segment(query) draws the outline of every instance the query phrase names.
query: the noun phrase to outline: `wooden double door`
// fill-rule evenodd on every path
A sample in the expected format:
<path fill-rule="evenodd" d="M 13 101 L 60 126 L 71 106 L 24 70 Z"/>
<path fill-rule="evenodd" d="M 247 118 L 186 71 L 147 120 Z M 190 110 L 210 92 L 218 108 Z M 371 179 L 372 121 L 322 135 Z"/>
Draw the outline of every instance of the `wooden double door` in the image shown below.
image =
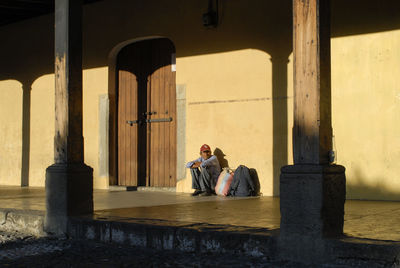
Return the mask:
<path fill-rule="evenodd" d="M 176 74 L 174 69 L 175 47 L 169 39 L 162 38 L 142 41 L 127 46 L 120 51 L 117 58 L 118 92 L 118 185 L 128 186 L 175 187 L 176 182 Z"/>

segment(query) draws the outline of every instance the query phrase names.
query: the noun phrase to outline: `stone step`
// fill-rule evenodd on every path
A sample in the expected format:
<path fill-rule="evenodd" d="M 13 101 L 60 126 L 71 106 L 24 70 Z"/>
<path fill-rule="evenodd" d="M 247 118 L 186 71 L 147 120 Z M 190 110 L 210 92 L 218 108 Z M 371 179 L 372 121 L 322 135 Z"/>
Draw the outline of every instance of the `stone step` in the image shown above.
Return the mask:
<path fill-rule="evenodd" d="M 106 217 L 95 215 L 76 218 L 71 218 L 68 227 L 68 236 L 73 239 L 84 239 L 116 244 L 150 248 L 160 250 L 174 250 L 188 252 L 223 254 L 237 254 L 245 256 L 262 257 L 270 261 L 280 261 L 278 245 L 279 235 L 279 229 L 272 230 L 263 228 L 185 222 L 165 220 L 112 217 Z M 325 261 L 318 266 L 325 267 L 400 267 L 400 242 L 365 239 L 350 237 L 343 237 L 339 239 L 325 239 L 328 256 Z M 0 230 L 9 230 L 27 233 L 37 236 L 46 236 L 43 230 L 44 222 L 44 212 L 40 211 L 24 210 L 0 209 Z M 306 258 L 305 263 L 310 262 Z"/>
<path fill-rule="evenodd" d="M 27 210 L 5 209 L 0 209 L 0 231 L 15 231 L 23 233 L 31 234 L 37 236 L 45 236 L 45 232 L 43 231 L 44 225 L 44 211 Z"/>
<path fill-rule="evenodd" d="M 116 243 L 134 246 L 145 247 L 163 250 L 176 250 L 190 252 L 207 252 L 236 253 L 254 256 L 270 256 L 272 259 L 276 254 L 276 232 L 262 228 L 244 227 L 205 224 L 197 223 L 174 222 L 170 221 L 150 219 L 121 219 L 93 218 L 89 217 L 87 218 L 75 218 L 70 221 L 69 230 L 71 237 L 79 239 L 87 239 L 100 241 L 108 243 Z"/>

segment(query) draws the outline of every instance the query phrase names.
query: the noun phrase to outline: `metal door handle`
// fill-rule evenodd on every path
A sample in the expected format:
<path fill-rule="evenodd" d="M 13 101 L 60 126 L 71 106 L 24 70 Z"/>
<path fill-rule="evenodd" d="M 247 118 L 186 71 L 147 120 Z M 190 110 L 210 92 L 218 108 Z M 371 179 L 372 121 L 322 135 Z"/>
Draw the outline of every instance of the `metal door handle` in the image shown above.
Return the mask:
<path fill-rule="evenodd" d="M 146 120 L 145 119 L 141 120 L 127 121 L 125 122 L 131 126 L 133 126 L 133 124 L 144 125 L 142 124 L 146 123 Z"/>
<path fill-rule="evenodd" d="M 166 118 L 152 119 L 135 120 L 133 121 L 127 121 L 125 122 L 131 126 L 134 124 L 144 125 L 142 124 L 146 123 L 150 123 L 165 122 L 172 122 L 173 120 L 173 119 L 171 116 L 170 118 Z"/>
<path fill-rule="evenodd" d="M 171 117 L 169 118 L 164 118 L 154 119 L 150 119 L 146 120 L 147 123 L 151 123 L 162 122 L 169 122 L 173 121 L 173 118 Z"/>
<path fill-rule="evenodd" d="M 141 120 L 136 120 L 132 121 L 127 121 L 125 122 L 131 126 L 134 124 L 138 124 L 141 123 Z"/>

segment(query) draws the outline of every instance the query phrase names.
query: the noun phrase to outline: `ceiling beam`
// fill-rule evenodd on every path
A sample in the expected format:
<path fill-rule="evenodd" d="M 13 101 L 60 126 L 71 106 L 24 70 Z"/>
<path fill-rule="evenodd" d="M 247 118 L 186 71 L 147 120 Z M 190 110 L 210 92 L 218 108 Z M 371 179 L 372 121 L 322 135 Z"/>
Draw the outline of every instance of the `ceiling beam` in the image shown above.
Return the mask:
<path fill-rule="evenodd" d="M 54 12 L 54 0 L 0 0 L 0 26 L 6 25 L 12 23 L 30 18 Z M 96 2 L 102 0 L 84 0 L 85 4 Z"/>

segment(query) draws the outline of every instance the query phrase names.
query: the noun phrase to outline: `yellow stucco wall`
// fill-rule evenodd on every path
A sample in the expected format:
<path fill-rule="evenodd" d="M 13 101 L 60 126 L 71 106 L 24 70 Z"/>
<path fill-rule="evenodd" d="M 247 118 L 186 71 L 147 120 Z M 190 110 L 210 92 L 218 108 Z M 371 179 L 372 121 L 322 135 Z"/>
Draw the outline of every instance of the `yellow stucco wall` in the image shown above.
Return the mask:
<path fill-rule="evenodd" d="M 391 199 L 400 200 L 400 116 L 400 30 L 363 35 L 338 38 L 332 40 L 332 84 L 333 124 L 338 158 L 338 162 L 346 167 L 348 197 L 366 199 Z"/>
<path fill-rule="evenodd" d="M 31 117 L 30 140 L 30 151 L 29 184 L 31 186 L 43 186 L 45 177 L 45 169 L 49 166 L 54 163 L 54 152 L 55 106 L 54 75 L 46 75 L 39 78 L 32 84 L 31 97 Z"/>
<path fill-rule="evenodd" d="M 31 102 L 31 140 L 30 153 L 29 186 L 43 186 L 45 177 L 45 168 L 54 163 L 54 120 L 55 116 L 54 105 L 54 75 L 46 75 L 37 79 L 32 85 Z M 85 155 L 85 162 L 94 169 L 94 187 L 103 189 L 108 187 L 108 177 L 99 177 L 98 174 L 99 167 L 98 166 L 99 144 L 98 146 L 99 123 L 98 95 L 107 94 L 108 67 L 99 68 L 84 70 L 83 75 L 83 98 L 84 114 L 83 118 Z M 18 185 L 20 181 L 16 181 L 13 185 Z M 16 177 L 19 179 L 20 175 Z"/>
<path fill-rule="evenodd" d="M 22 96 L 23 98 L 22 86 L 20 82 L 13 80 L 7 80 L 3 81 L 0 81 L 0 185 L 21 185 L 21 172 L 22 150 Z"/>
<path fill-rule="evenodd" d="M 276 169 L 273 165 L 274 136 L 273 91 L 273 64 L 277 57 L 287 57 L 286 51 L 291 43 L 290 27 L 281 30 L 281 24 L 290 20 L 290 11 L 288 17 L 279 16 L 278 2 L 255 0 L 244 8 L 241 1 L 224 1 L 221 17 L 222 24 L 216 29 L 205 29 L 201 24 L 201 14 L 205 7 L 201 2 L 179 1 L 174 4 L 154 6 L 153 0 L 139 1 L 106 0 L 85 7 L 84 20 L 84 65 L 83 82 L 85 158 L 86 163 L 94 168 L 94 188 L 108 188 L 108 177 L 99 173 L 100 140 L 99 135 L 99 96 L 108 93 L 108 64 L 110 53 L 121 42 L 149 36 L 167 36 L 175 43 L 177 56 L 177 84 L 186 85 L 186 162 L 198 156 L 199 147 L 204 143 L 223 151 L 230 167 L 236 168 L 240 163 L 256 169 L 261 183 L 261 192 L 266 196 L 278 193 Z M 400 31 L 383 32 L 332 38 L 332 86 L 333 124 L 338 162 L 347 168 L 347 198 L 355 198 L 400 200 L 400 167 L 397 163 L 400 153 L 398 118 L 400 106 L 400 88 L 398 80 L 400 76 Z M 22 136 L 22 85 L 32 80 L 29 183 L 33 186 L 44 186 L 45 168 L 53 162 L 54 112 L 54 81 L 51 49 L 53 45 L 53 23 L 51 15 L 38 18 L 0 28 L 0 35 L 8 36 L 7 43 L 0 44 L 0 68 L 7 63 L 6 71 L 15 72 L 7 78 L 12 80 L 0 79 L 0 185 L 19 185 L 21 180 Z M 287 125 L 287 163 L 292 163 L 291 132 L 293 121 L 293 80 L 292 56 L 287 64 L 287 81 L 280 81 L 284 90 L 287 82 L 287 92 L 281 93 L 287 103 L 287 119 L 275 114 L 275 119 Z M 186 179 L 178 182 L 177 191 L 191 192 L 190 174 L 186 173 Z M 156 20 L 146 20 L 147 11 L 161 16 L 154 16 Z"/>
<path fill-rule="evenodd" d="M 272 76 L 270 56 L 262 51 L 252 49 L 183 58 L 177 60 L 177 84 L 187 84 L 187 119 L 186 160 L 190 161 L 198 157 L 200 145 L 207 142 L 213 149 L 218 148 L 224 153 L 230 167 L 235 168 L 241 164 L 257 170 L 261 185 L 261 191 L 266 195 L 272 195 Z M 188 176 L 185 180 L 178 182 L 178 191 L 191 191 L 191 180 L 190 175 L 187 171 Z"/>
<path fill-rule="evenodd" d="M 107 94 L 108 90 L 108 68 L 105 67 L 84 70 L 83 75 L 83 130 L 85 151 L 84 153 L 85 163 L 93 168 L 94 184 L 94 188 L 99 188 L 103 189 L 108 188 L 108 177 L 100 177 L 98 173 L 99 169 L 99 95 Z"/>

